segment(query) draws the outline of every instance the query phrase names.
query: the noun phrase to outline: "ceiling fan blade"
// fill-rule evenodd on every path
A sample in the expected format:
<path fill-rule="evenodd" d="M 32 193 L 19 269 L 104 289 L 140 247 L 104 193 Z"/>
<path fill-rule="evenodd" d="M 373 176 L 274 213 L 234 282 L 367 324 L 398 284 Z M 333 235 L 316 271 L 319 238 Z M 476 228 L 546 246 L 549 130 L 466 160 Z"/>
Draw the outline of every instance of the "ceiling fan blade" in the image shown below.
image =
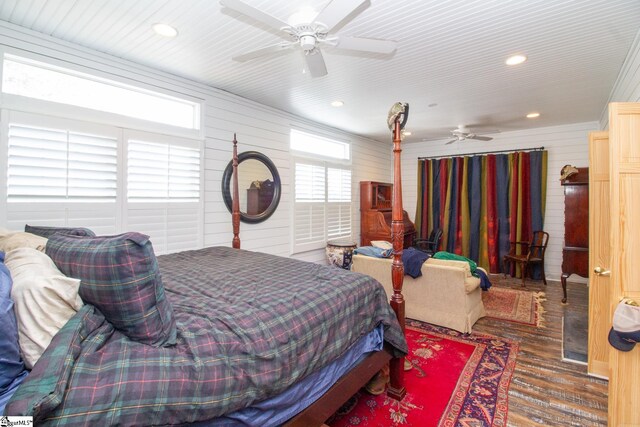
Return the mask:
<path fill-rule="evenodd" d="M 316 49 L 309 53 L 303 53 L 308 71 L 312 77 L 321 77 L 327 75 L 327 71 L 326 66 L 324 59 L 320 50 Z"/>
<path fill-rule="evenodd" d="M 493 139 L 492 137 L 481 136 L 475 135 L 471 135 L 466 137 L 469 139 L 471 139 L 485 141 L 489 141 Z"/>
<path fill-rule="evenodd" d="M 283 42 L 278 44 L 269 46 L 252 51 L 231 58 L 235 61 L 240 62 L 244 62 L 263 56 L 284 51 L 289 49 L 294 43 Z"/>
<path fill-rule="evenodd" d="M 314 23 L 318 23 L 322 24 L 327 28 L 327 32 L 331 32 L 332 29 L 346 18 L 353 12 L 361 7 L 367 2 L 366 8 L 370 4 L 370 0 L 331 0 L 319 14 L 314 18 Z"/>
<path fill-rule="evenodd" d="M 356 37 L 338 37 L 336 48 L 386 54 L 390 54 L 396 50 L 396 41 Z"/>
<path fill-rule="evenodd" d="M 260 10 L 257 9 L 239 0 L 221 0 L 221 4 L 225 7 L 235 11 L 239 13 L 269 26 L 279 31 L 283 28 L 290 28 L 289 24 Z M 286 34 L 283 34 L 284 37 Z"/>

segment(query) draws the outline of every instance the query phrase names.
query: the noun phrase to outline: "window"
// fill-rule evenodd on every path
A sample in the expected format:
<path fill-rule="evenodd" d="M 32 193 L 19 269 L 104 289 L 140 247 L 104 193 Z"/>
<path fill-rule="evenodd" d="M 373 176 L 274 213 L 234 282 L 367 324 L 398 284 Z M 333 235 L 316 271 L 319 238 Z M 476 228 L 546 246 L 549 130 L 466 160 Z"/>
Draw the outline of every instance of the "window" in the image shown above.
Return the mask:
<path fill-rule="evenodd" d="M 324 157 L 342 160 L 350 160 L 350 146 L 348 143 L 337 141 L 322 137 L 298 131 L 292 129 L 290 135 L 290 145 L 291 149 L 297 151 L 312 155 L 319 155 Z"/>
<path fill-rule="evenodd" d="M 5 54 L 3 64 L 2 92 L 47 101 L 76 106 L 188 129 L 200 130 L 200 103 L 190 101 L 143 89 L 68 69 L 12 55 Z"/>
<path fill-rule="evenodd" d="M 200 149 L 196 146 L 185 145 L 137 139 L 128 139 L 127 198 L 128 202 L 198 202 L 200 198 Z"/>
<path fill-rule="evenodd" d="M 200 160 L 201 151 L 199 142 L 170 136 L 127 130 L 123 136 L 127 146 L 126 153 L 126 179 L 127 183 L 126 198 L 126 220 L 129 227 L 152 237 L 154 248 L 158 253 L 174 252 L 194 248 L 194 242 L 202 242 L 202 216 Z"/>
<path fill-rule="evenodd" d="M 325 240 L 325 203 L 326 199 L 325 182 L 325 167 L 317 165 L 301 163 L 295 163 L 295 193 L 294 216 L 294 243 L 295 247 L 302 247 L 309 244 L 322 244 Z"/>
<path fill-rule="evenodd" d="M 327 168 L 327 207 L 328 211 L 327 220 L 327 238 L 331 239 L 347 237 L 351 237 L 352 233 L 351 226 L 351 171 L 346 169 Z"/>
<path fill-rule="evenodd" d="M 37 126 L 18 123 L 9 123 L 8 136 L 7 201 L 12 202 L 52 202 L 69 201 L 90 202 L 103 201 L 114 202 L 116 197 L 117 173 L 117 139 L 111 136 L 87 133 L 62 128 Z"/>
<path fill-rule="evenodd" d="M 295 188 L 294 219 L 294 252 L 300 252 L 324 247 L 329 239 L 351 237 L 351 170 L 303 161 L 295 161 Z"/>
<path fill-rule="evenodd" d="M 320 156 L 327 158 L 326 162 L 296 159 L 294 173 L 295 192 L 293 222 L 293 252 L 301 252 L 325 247 L 328 240 L 339 238 L 348 238 L 352 237 L 351 170 L 344 165 L 350 158 L 350 144 L 321 137 L 291 129 L 290 138 L 290 146 L 292 150 L 316 159 Z"/>

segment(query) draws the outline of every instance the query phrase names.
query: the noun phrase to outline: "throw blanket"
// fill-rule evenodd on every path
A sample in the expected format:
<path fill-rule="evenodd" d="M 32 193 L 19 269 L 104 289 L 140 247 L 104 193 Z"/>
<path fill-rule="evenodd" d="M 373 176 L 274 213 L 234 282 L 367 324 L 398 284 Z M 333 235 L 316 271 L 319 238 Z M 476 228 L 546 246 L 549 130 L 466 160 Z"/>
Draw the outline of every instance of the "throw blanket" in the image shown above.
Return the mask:
<path fill-rule="evenodd" d="M 403 250 L 402 257 L 402 261 L 404 266 L 404 270 L 405 274 L 411 276 L 412 278 L 416 278 L 422 275 L 421 269 L 423 264 L 430 256 L 430 255 L 417 249 L 410 247 Z"/>
<path fill-rule="evenodd" d="M 282 392 L 296 382 L 339 357 L 359 338 L 379 324 L 384 324 L 384 339 L 395 348 L 397 355 L 406 354 L 407 348 L 403 333 L 388 303 L 383 287 L 368 276 L 328 266 L 224 247 L 217 247 L 162 256 L 158 258 L 167 297 L 173 305 L 178 329 L 177 345 L 170 347 L 154 347 L 132 341 L 114 328 L 94 306 L 86 305 L 62 328 L 6 407 L 12 415 L 34 415 L 34 425 L 154 425 L 183 424 L 212 419 Z"/>
<path fill-rule="evenodd" d="M 385 249 L 373 246 L 362 246 L 354 249 L 353 253 L 368 256 L 380 258 L 386 258 L 391 257 L 393 253 L 393 249 Z"/>
<path fill-rule="evenodd" d="M 482 290 L 487 291 L 492 285 L 486 273 L 482 270 L 478 268 L 477 263 L 470 259 L 463 256 L 444 251 L 441 251 L 434 254 L 433 258 L 436 259 L 452 260 L 461 261 L 469 263 L 471 274 L 476 277 L 480 278 L 480 286 Z"/>

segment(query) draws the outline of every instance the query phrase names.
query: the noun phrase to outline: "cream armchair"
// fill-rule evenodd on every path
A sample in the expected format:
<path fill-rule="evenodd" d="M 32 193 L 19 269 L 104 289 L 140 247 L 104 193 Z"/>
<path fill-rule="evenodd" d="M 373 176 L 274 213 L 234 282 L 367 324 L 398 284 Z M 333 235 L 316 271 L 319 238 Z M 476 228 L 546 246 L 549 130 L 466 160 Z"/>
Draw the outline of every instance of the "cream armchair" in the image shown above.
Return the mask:
<path fill-rule="evenodd" d="M 422 267 L 422 276 L 414 279 L 409 276 L 404 275 L 403 293 L 406 303 L 405 311 L 406 317 L 449 328 L 465 333 L 471 332 L 473 324 L 480 318 L 485 316 L 485 309 L 481 299 L 480 279 L 472 277 L 468 263 L 459 261 L 431 259 L 426 260 Z M 389 299 L 393 293 L 391 274 L 392 260 L 361 255 L 353 255 L 352 271 L 369 275 L 379 281 L 384 287 Z"/>

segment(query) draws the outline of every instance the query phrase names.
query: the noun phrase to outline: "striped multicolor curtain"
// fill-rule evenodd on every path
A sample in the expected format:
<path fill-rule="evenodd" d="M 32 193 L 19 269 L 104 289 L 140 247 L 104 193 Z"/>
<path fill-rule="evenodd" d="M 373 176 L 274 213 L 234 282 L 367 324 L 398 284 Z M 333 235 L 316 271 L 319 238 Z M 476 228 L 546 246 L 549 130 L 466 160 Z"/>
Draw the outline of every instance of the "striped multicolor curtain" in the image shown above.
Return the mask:
<path fill-rule="evenodd" d="M 502 257 L 510 251 L 509 241 L 529 241 L 533 231 L 543 229 L 546 196 L 547 162 L 548 151 L 543 151 L 447 158 L 418 161 L 418 199 L 416 217 L 416 229 L 420 238 L 427 238 L 432 229 L 439 228 L 444 231 L 440 249 L 468 257 L 493 273 L 502 272 Z"/>

